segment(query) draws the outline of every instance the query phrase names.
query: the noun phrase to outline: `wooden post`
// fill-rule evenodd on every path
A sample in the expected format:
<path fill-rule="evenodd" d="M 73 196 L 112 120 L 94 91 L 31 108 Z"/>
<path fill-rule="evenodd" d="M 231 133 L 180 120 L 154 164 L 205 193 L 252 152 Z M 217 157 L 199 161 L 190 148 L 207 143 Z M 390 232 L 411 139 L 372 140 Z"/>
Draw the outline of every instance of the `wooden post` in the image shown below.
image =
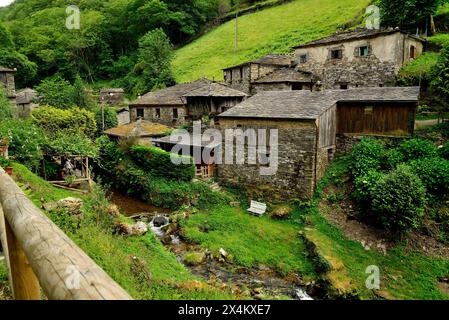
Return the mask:
<path fill-rule="evenodd" d="M 35 281 L 29 274 L 30 266 L 39 280 L 41 286 L 48 299 L 62 300 L 67 299 L 94 300 L 127 300 L 132 298 L 115 282 L 47 217 L 29 200 L 11 178 L 0 167 L 0 203 L 2 207 L 5 219 L 9 226 L 5 228 L 8 234 L 7 238 L 12 278 L 15 291 L 15 297 L 26 299 L 37 298 L 35 290 L 36 286 Z"/>

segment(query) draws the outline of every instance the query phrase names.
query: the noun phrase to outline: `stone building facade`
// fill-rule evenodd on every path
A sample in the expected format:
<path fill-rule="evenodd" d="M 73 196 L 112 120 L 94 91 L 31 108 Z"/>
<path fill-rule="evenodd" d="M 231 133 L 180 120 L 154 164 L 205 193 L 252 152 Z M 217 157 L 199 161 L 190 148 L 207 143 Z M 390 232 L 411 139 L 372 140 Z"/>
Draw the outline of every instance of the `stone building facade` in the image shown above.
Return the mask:
<path fill-rule="evenodd" d="M 38 96 L 36 91 L 32 89 L 28 88 L 27 88 L 17 92 L 16 102 L 17 106 L 17 114 L 19 118 L 28 118 L 33 110 L 39 107 L 39 105 L 36 101 Z"/>
<path fill-rule="evenodd" d="M 124 102 L 124 90 L 121 88 L 104 88 L 100 90 L 100 93 L 99 102 L 111 105 L 120 104 Z"/>
<path fill-rule="evenodd" d="M 305 91 L 268 91 L 257 94 L 231 109 L 219 115 L 223 138 L 223 162 L 218 167 L 218 176 L 224 182 L 242 185 L 259 196 L 259 200 L 310 199 L 318 182 L 323 176 L 328 165 L 338 150 L 337 134 L 339 130 L 339 106 L 345 106 L 350 103 L 361 112 L 354 112 L 356 118 L 348 120 L 360 123 L 373 122 L 374 133 L 380 136 L 394 132 L 401 132 L 400 137 L 409 135 L 411 131 L 403 131 L 402 128 L 407 128 L 409 115 L 416 111 L 420 88 L 377 87 L 379 88 L 362 88 L 343 90 L 326 90 L 317 92 Z M 261 152 L 256 152 L 258 158 L 251 162 L 245 157 L 245 163 L 227 163 L 224 158 L 231 150 L 235 156 L 235 144 L 230 151 L 227 146 L 232 146 L 239 136 L 249 133 L 248 129 L 254 130 L 263 129 L 267 130 L 274 129 L 278 130 L 277 152 L 278 166 L 274 174 L 266 176 L 261 175 L 260 169 L 266 165 L 265 161 L 277 153 L 271 144 Z M 245 155 L 249 155 L 255 147 L 247 138 L 244 147 Z M 404 115 L 393 119 L 386 117 L 395 107 Z M 344 132 L 344 134 L 359 136 L 373 133 L 360 131 L 356 128 L 355 132 Z M 236 134 L 226 136 L 226 130 L 233 129 Z M 372 107 L 373 102 L 376 106 Z"/>
<path fill-rule="evenodd" d="M 11 69 L 0 66 L 0 85 L 2 85 L 6 90 L 6 91 L 7 96 L 14 105 L 16 102 L 15 81 L 15 76 L 16 70 Z"/>
<path fill-rule="evenodd" d="M 323 89 L 344 89 L 358 87 L 394 86 L 396 82 L 396 77 L 401 67 L 420 56 L 424 49 L 424 40 L 396 29 L 378 30 L 359 29 L 354 31 L 338 33 L 329 37 L 295 47 L 296 60 L 298 69 L 313 73 L 320 81 Z"/>
<path fill-rule="evenodd" d="M 195 82 L 180 84 L 153 92 L 148 93 L 129 105 L 131 123 L 139 118 L 173 127 L 191 123 L 192 121 L 200 119 L 204 116 L 208 116 L 213 119 L 220 113 L 223 112 L 239 103 L 246 97 L 245 93 L 206 79 L 201 79 Z"/>

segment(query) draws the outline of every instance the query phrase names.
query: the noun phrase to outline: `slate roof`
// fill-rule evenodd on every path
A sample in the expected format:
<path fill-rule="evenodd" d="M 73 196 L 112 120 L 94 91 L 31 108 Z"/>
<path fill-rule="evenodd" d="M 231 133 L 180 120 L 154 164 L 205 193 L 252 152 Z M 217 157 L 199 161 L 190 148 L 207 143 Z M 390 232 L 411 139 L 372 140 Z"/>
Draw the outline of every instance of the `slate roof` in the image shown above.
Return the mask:
<path fill-rule="evenodd" d="M 247 95 L 242 92 L 230 88 L 224 85 L 216 83 L 207 79 L 202 79 L 189 83 L 178 84 L 174 86 L 163 89 L 153 92 L 149 92 L 130 104 L 130 106 L 147 106 L 151 105 L 160 106 L 186 105 L 183 97 L 188 96 L 196 96 L 191 92 L 197 91 L 198 96 L 234 96 L 241 97 Z"/>
<path fill-rule="evenodd" d="M 292 65 L 294 62 L 294 57 L 287 55 L 271 54 L 269 54 L 265 56 L 255 60 L 250 61 L 223 69 L 223 70 L 227 70 L 242 66 L 249 65 L 247 64 L 252 64 L 271 65 L 288 67 Z"/>
<path fill-rule="evenodd" d="M 420 87 L 373 87 L 371 88 L 357 88 L 345 90 L 331 90 L 316 92 L 304 91 L 270 91 L 262 92 L 248 99 L 218 116 L 222 117 L 253 118 L 294 119 L 312 120 L 317 118 L 338 102 L 417 102 L 419 97 Z"/>
<path fill-rule="evenodd" d="M 201 134 L 201 139 L 193 139 L 193 135 L 187 133 L 185 134 L 176 134 L 176 130 L 170 136 L 166 136 L 161 138 L 153 139 L 152 142 L 157 143 L 161 143 L 174 145 L 175 144 L 188 146 L 205 147 L 214 148 L 221 145 L 221 140 L 217 141 L 215 137 L 206 133 Z"/>
<path fill-rule="evenodd" d="M 34 99 L 37 98 L 37 93 L 35 90 L 28 88 L 21 90 L 17 93 L 16 98 L 16 102 L 18 105 L 23 104 L 28 104 L 32 102 L 33 102 Z"/>
<path fill-rule="evenodd" d="M 0 72 L 16 72 L 16 70 L 8 68 L 1 66 L 0 67 Z"/>
<path fill-rule="evenodd" d="M 211 82 L 203 86 L 184 95 L 184 97 L 243 97 L 247 96 L 247 94 L 238 90 L 229 87 L 215 82 Z"/>
<path fill-rule="evenodd" d="M 140 119 L 135 122 L 118 126 L 107 130 L 103 132 L 109 136 L 118 137 L 134 137 L 132 136 L 141 137 L 151 137 L 164 135 L 166 133 L 171 129 L 166 126 L 161 124 L 155 123 L 145 120 Z"/>
<path fill-rule="evenodd" d="M 409 36 L 421 41 L 424 41 L 424 39 L 410 34 L 399 29 L 391 29 L 393 28 L 386 29 L 382 29 L 378 30 L 374 29 L 359 28 L 351 31 L 338 32 L 330 36 L 300 45 L 293 47 L 295 49 L 314 46 L 325 45 L 329 44 L 345 42 L 353 40 L 363 39 L 367 38 L 371 38 L 393 34 L 398 32 L 409 35 Z"/>
<path fill-rule="evenodd" d="M 299 71 L 293 68 L 282 68 L 274 71 L 260 78 L 252 83 L 268 83 L 289 82 L 312 82 L 312 73 L 303 71 Z"/>

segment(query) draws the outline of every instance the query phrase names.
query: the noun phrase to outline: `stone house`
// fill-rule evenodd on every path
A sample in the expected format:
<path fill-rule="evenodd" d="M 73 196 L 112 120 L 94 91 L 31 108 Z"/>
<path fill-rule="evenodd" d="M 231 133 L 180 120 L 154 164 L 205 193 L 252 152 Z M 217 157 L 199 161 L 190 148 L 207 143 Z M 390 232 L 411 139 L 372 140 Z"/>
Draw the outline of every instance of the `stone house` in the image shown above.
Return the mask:
<path fill-rule="evenodd" d="M 15 69 L 11 69 L 0 66 L 0 85 L 3 85 L 6 90 L 7 97 L 8 97 L 10 101 L 14 104 L 16 103 L 15 80 L 15 75 L 16 71 Z"/>
<path fill-rule="evenodd" d="M 224 77 L 225 83 L 233 88 L 244 92 L 251 95 L 253 92 L 253 82 L 272 73 L 277 70 L 283 68 L 291 68 L 294 64 L 294 56 L 290 55 L 282 55 L 270 54 L 258 59 L 224 69 Z"/>
<path fill-rule="evenodd" d="M 39 107 L 39 104 L 36 103 L 37 96 L 37 92 L 35 90 L 28 88 L 27 88 L 17 92 L 16 102 L 17 106 L 17 114 L 19 118 L 28 118 L 33 110 Z"/>
<path fill-rule="evenodd" d="M 298 70 L 309 71 L 321 81 L 322 89 L 345 89 L 353 87 L 371 87 L 394 86 L 396 82 L 396 77 L 401 67 L 421 55 L 425 47 L 425 43 L 423 39 L 409 34 L 397 29 L 371 30 L 362 28 L 353 31 L 337 33 L 331 36 L 294 47 Z"/>
<path fill-rule="evenodd" d="M 251 93 L 256 94 L 265 91 L 280 91 L 303 90 L 307 90 L 311 91 L 316 81 L 313 76 L 311 72 L 301 71 L 297 70 L 294 68 L 280 68 L 264 76 L 263 76 L 252 82 L 251 87 Z"/>
<path fill-rule="evenodd" d="M 117 110 L 117 120 L 119 125 L 129 124 L 130 122 L 130 113 L 128 108 L 119 108 L 121 109 Z"/>
<path fill-rule="evenodd" d="M 174 127 L 189 123 L 194 120 L 201 119 L 204 115 L 213 118 L 220 113 L 234 106 L 242 101 L 246 96 L 246 94 L 222 84 L 216 83 L 207 79 L 201 79 L 194 82 L 180 84 L 153 92 L 147 93 L 129 105 L 130 115 L 130 120 L 135 121 L 139 118 Z"/>
<path fill-rule="evenodd" d="M 104 88 L 100 90 L 100 93 L 99 102 L 111 105 L 119 104 L 123 103 L 124 99 L 124 90 L 121 88 Z"/>
<path fill-rule="evenodd" d="M 413 133 L 415 115 L 419 94 L 419 88 L 378 87 L 376 88 L 361 88 L 345 90 L 328 90 L 316 92 L 306 91 L 268 91 L 257 94 L 231 109 L 219 115 L 221 128 L 224 139 L 223 155 L 230 154 L 226 146 L 249 134 L 247 129 L 278 129 L 277 151 L 270 143 L 265 150 L 257 150 L 255 159 L 251 162 L 247 158 L 243 164 L 219 164 L 218 175 L 222 181 L 245 185 L 248 189 L 262 192 L 267 199 L 308 199 L 312 196 L 318 181 L 323 177 L 326 168 L 339 147 L 337 138 L 339 134 L 358 136 L 362 135 L 399 136 L 406 136 Z M 267 166 L 267 159 L 277 152 L 278 167 L 274 174 L 265 176 L 260 174 L 260 169 Z M 246 141 L 244 148 L 245 155 L 253 154 L 255 146 Z M 233 129 L 235 134 L 230 137 L 225 135 L 226 129 Z"/>

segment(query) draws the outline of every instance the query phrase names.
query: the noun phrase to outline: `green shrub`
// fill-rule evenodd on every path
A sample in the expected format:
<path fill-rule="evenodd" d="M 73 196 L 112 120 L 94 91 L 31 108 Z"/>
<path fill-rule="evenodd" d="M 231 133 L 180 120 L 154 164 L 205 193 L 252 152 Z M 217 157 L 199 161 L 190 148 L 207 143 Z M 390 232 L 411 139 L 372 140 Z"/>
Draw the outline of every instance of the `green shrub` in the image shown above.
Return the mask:
<path fill-rule="evenodd" d="M 31 117 L 33 122 L 43 130 L 48 133 L 53 134 L 63 131 L 69 133 L 82 133 L 90 137 L 94 137 L 97 131 L 97 125 L 95 119 L 95 114 L 87 110 L 79 108 L 72 108 L 65 110 L 49 106 L 43 106 L 33 111 Z"/>
<path fill-rule="evenodd" d="M 372 193 L 373 200 L 372 203 L 372 209 L 376 219 L 382 226 L 388 230 L 399 232 L 403 232 L 420 226 L 424 215 L 424 209 L 426 202 L 426 198 L 425 189 L 421 181 L 411 170 L 407 165 L 400 165 L 396 170 L 384 176 L 376 183 Z"/>
<path fill-rule="evenodd" d="M 150 147 L 138 145 L 131 147 L 130 152 L 131 159 L 138 165 L 145 170 L 152 173 L 154 175 L 180 181 L 190 181 L 194 178 L 196 169 L 193 158 L 189 157 L 175 155 L 156 147 Z M 171 157 L 173 157 L 180 161 L 184 161 L 186 163 L 174 164 L 172 161 Z"/>
<path fill-rule="evenodd" d="M 383 167 L 388 170 L 396 169 L 396 167 L 400 164 L 405 162 L 405 158 L 403 154 L 397 149 L 391 149 L 385 152 L 384 161 Z"/>
<path fill-rule="evenodd" d="M 29 121 L 25 121 L 17 119 L 11 119 L 11 120 L 0 122 L 0 138 L 9 140 L 9 155 L 15 160 L 23 164 L 33 171 L 40 167 L 41 161 L 43 158 L 41 147 L 42 142 L 45 138 L 41 130 L 34 125 Z"/>
<path fill-rule="evenodd" d="M 405 161 L 413 160 L 421 158 L 426 158 L 433 157 L 437 155 L 437 150 L 435 146 L 431 142 L 427 140 L 415 138 L 407 141 L 403 143 L 399 146 L 399 150 L 404 157 Z"/>
<path fill-rule="evenodd" d="M 449 160 L 449 141 L 447 141 L 442 147 L 438 149 L 439 156 L 447 160 Z"/>
<path fill-rule="evenodd" d="M 105 105 L 103 111 L 101 107 L 97 107 L 95 110 L 95 118 L 97 125 L 97 135 L 100 135 L 103 131 L 112 128 L 116 127 L 118 125 L 117 114 L 116 110 L 110 107 L 106 106 Z M 104 130 L 103 129 L 103 113 L 104 115 Z"/>
<path fill-rule="evenodd" d="M 376 170 L 380 169 L 381 162 L 384 156 L 385 150 L 384 146 L 381 142 L 374 139 L 369 138 L 367 139 L 363 139 L 361 142 L 354 146 L 352 153 L 352 161 L 353 159 L 352 169 L 353 175 L 356 177 L 360 176 L 366 173 L 371 170 Z"/>
<path fill-rule="evenodd" d="M 375 170 L 371 170 L 365 174 L 356 178 L 354 184 L 354 191 L 352 194 L 353 199 L 363 208 L 370 208 L 372 203 L 373 197 L 373 192 L 375 189 L 376 185 L 382 178 L 385 175 Z"/>
<path fill-rule="evenodd" d="M 414 173 L 418 175 L 421 180 L 426 188 L 428 193 L 435 196 L 448 196 L 449 192 L 449 161 L 441 158 L 436 157 L 434 158 L 420 159 L 410 162 L 410 165 Z"/>

